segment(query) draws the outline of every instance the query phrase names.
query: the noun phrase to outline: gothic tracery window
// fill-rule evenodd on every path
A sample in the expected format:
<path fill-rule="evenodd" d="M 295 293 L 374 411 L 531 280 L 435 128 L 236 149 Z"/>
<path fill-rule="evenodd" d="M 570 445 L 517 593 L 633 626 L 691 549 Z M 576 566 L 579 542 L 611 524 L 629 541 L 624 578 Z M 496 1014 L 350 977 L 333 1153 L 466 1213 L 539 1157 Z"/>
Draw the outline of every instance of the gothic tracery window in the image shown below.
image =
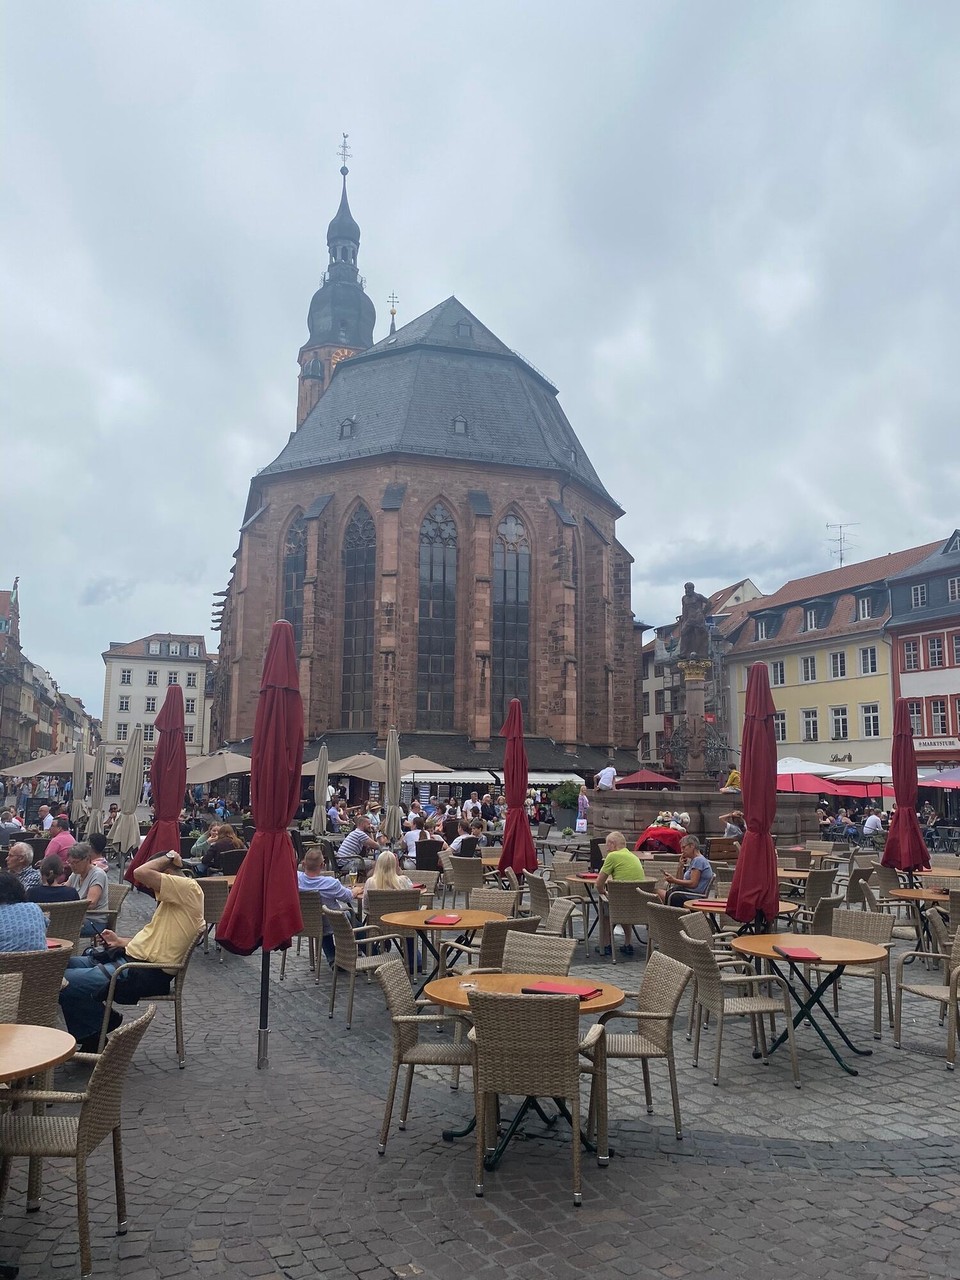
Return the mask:
<path fill-rule="evenodd" d="M 519 698 L 526 714 L 529 708 L 530 550 L 526 531 L 520 519 L 511 513 L 498 524 L 494 551 L 493 600 L 492 705 L 492 728 L 496 731 L 505 720 L 511 698 Z"/>
<path fill-rule="evenodd" d="M 453 729 L 454 723 L 456 613 L 457 526 L 446 508 L 438 502 L 422 521 L 419 543 L 419 612 L 417 690 L 417 727 L 421 729 Z"/>
<path fill-rule="evenodd" d="M 346 528 L 343 549 L 344 593 L 343 618 L 343 647 L 341 693 L 341 728 L 370 729 L 373 723 L 374 614 L 376 598 L 376 529 L 369 510 L 362 504 L 357 507 Z"/>
<path fill-rule="evenodd" d="M 302 641 L 303 619 L 303 599 L 306 562 L 306 523 L 301 513 L 289 526 L 284 544 L 282 577 L 283 589 L 283 617 L 290 622 L 293 628 L 296 649 L 299 654 Z"/>

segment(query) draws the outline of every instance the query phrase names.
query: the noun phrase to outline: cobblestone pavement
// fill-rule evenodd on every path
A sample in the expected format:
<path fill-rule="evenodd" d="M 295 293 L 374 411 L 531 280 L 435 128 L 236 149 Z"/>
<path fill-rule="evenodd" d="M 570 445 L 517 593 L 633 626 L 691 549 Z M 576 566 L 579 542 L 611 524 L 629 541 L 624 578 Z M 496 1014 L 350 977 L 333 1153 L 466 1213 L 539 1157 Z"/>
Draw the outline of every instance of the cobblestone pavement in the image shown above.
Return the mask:
<path fill-rule="evenodd" d="M 124 1135 L 130 1232 L 115 1238 L 109 1142 L 91 1160 L 91 1213 L 96 1275 L 127 1280 L 228 1276 L 382 1280 L 412 1276 L 443 1280 L 476 1276 L 541 1277 L 772 1277 L 785 1274 L 826 1280 L 960 1275 L 960 1080 L 943 1066 L 944 1035 L 932 1004 L 914 1000 L 905 1019 L 905 1051 L 894 1051 L 889 1031 L 874 1045 L 870 983 L 848 980 L 842 996 L 843 1020 L 855 1040 L 876 1050 L 853 1079 L 838 1070 L 809 1028 L 799 1030 L 803 1089 L 793 1089 L 786 1055 L 776 1054 L 767 1068 L 752 1059 L 746 1025 L 733 1021 L 725 1034 L 722 1083 L 714 1089 L 707 1066 L 694 1070 L 682 1029 L 676 1039 L 686 1137 L 679 1144 L 672 1135 L 665 1073 L 653 1066 L 655 1116 L 646 1116 L 637 1064 L 612 1063 L 610 1110 L 614 1156 L 606 1170 L 585 1159 L 583 1207 L 574 1210 L 570 1192 L 569 1134 L 530 1122 L 478 1199 L 473 1194 L 471 1138 L 445 1145 L 439 1130 L 472 1114 L 470 1084 L 453 1093 L 443 1073 L 418 1071 L 407 1131 L 393 1130 L 383 1159 L 375 1148 L 390 1064 L 388 1023 L 378 987 L 359 984 L 353 1031 L 345 1031 L 344 1002 L 328 1021 L 329 973 L 315 987 L 303 959 L 290 955 L 285 983 L 272 982 L 270 1069 L 255 1070 L 259 959 L 217 958 L 196 956 L 186 991 L 187 1069 L 176 1070 L 171 1010 L 163 1005 L 127 1079 Z M 38 1214 L 25 1214 L 25 1162 L 17 1161 L 0 1236 L 0 1261 L 19 1260 L 22 1278 L 73 1276 L 78 1270 L 72 1174 L 65 1161 L 47 1161 L 44 1202 Z M 635 991 L 643 966 L 638 959 L 613 967 L 592 958 L 574 966 Z M 81 1087 L 84 1069 L 68 1065 L 57 1072 L 60 1087 Z M 142 899 L 126 907 L 121 927 L 132 929 L 148 905 Z M 712 1061 L 713 1030 L 704 1033 L 703 1062 Z"/>

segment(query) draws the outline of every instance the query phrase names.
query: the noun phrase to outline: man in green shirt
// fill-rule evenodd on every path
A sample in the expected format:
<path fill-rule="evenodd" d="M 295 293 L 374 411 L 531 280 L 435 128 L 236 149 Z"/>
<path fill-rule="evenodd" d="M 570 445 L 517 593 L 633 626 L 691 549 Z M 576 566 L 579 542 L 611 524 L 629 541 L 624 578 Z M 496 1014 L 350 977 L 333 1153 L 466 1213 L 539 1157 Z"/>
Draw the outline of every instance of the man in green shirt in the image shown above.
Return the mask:
<path fill-rule="evenodd" d="M 622 832 L 615 830 L 609 833 L 605 841 L 605 857 L 596 884 L 599 895 L 600 919 L 600 946 L 594 950 L 599 954 L 610 957 L 612 950 L 609 917 L 604 889 L 608 880 L 641 882 L 646 880 L 643 865 L 637 854 L 626 847 L 626 839 Z M 634 947 L 628 942 L 621 950 L 626 954 L 633 954 Z"/>

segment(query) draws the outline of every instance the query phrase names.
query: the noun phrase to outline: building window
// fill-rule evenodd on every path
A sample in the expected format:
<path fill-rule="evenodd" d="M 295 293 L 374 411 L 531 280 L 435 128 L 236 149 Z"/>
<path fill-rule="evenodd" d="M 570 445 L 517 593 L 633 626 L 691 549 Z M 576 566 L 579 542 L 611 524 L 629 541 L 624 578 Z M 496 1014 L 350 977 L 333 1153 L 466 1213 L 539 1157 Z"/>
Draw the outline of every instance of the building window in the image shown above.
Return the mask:
<path fill-rule="evenodd" d="M 169 647 L 169 656 L 180 656 L 180 646 L 179 642 L 170 642 Z"/>
<path fill-rule="evenodd" d="M 786 713 L 783 711 L 776 711 L 773 718 L 775 734 L 775 740 L 779 743 L 784 743 L 787 739 Z"/>
<path fill-rule="evenodd" d="M 768 639 L 767 626 L 767 620 L 759 617 L 755 622 L 755 641 L 762 641 Z"/>
<path fill-rule="evenodd" d="M 419 596 L 417 698 L 417 728 L 422 729 L 449 730 L 454 727 L 455 670 L 457 597 L 457 561 L 458 539 L 456 525 L 447 509 L 441 504 L 436 504 L 421 523 L 419 543 Z"/>
<path fill-rule="evenodd" d="M 814 742 L 818 741 L 818 711 L 815 709 L 806 709 L 802 711 L 803 739 L 804 742 Z"/>
<path fill-rule="evenodd" d="M 458 321 L 456 326 L 457 336 L 461 338 L 467 338 L 472 337 L 472 325 L 470 322 L 462 321 Z"/>
<path fill-rule="evenodd" d="M 189 643 L 189 657 L 199 657 L 200 647 L 198 643 Z"/>
<path fill-rule="evenodd" d="M 858 620 L 865 620 L 870 619 L 873 615 L 871 596 L 862 596 L 858 598 L 857 607 L 857 612 Z"/>
<path fill-rule="evenodd" d="M 656 759 L 662 761 L 664 756 L 665 740 L 665 735 L 663 731 L 657 731 L 655 735 L 655 741 Z"/>
<path fill-rule="evenodd" d="M 836 706 L 830 708 L 831 720 L 831 734 L 832 740 L 844 740 L 848 738 L 848 719 L 846 706 Z"/>
<path fill-rule="evenodd" d="M 783 686 L 785 683 L 785 665 L 783 661 L 775 661 L 770 663 L 770 668 L 771 684 L 774 686 Z"/>
<path fill-rule="evenodd" d="M 339 430 L 339 439 L 352 438 L 355 433 L 355 420 L 352 418 L 347 418 L 340 423 Z"/>
<path fill-rule="evenodd" d="M 186 744 L 193 744 L 195 739 L 194 736 L 195 733 L 193 725 L 186 725 L 184 729 L 184 740 Z"/>
<path fill-rule="evenodd" d="M 147 696 L 145 699 L 145 712 L 150 713 L 155 713 L 157 709 L 157 700 L 156 696 Z"/>
<path fill-rule="evenodd" d="M 938 668 L 944 666 L 944 646 L 942 637 L 938 636 L 936 637 L 928 637 L 927 642 L 928 664 L 929 668 Z"/>
<path fill-rule="evenodd" d="M 149 743 L 155 741 L 155 727 L 153 723 L 145 723 L 143 726 L 143 739 L 144 743 Z"/>
<path fill-rule="evenodd" d="M 663 689 L 655 691 L 654 702 L 654 710 L 655 714 L 663 714 L 665 711 L 665 693 Z"/>
<path fill-rule="evenodd" d="M 161 650 L 159 641 L 150 641 L 148 644 L 148 653 L 152 655 L 160 655 Z"/>
<path fill-rule="evenodd" d="M 837 679 L 845 677 L 846 673 L 846 658 L 845 651 L 838 651 L 830 654 L 830 671 L 832 679 Z"/>
<path fill-rule="evenodd" d="M 304 584 L 306 565 L 306 522 L 301 514 L 289 526 L 284 544 L 282 576 L 283 588 L 283 617 L 292 624 L 295 648 L 299 654 L 302 642 Z"/>
<path fill-rule="evenodd" d="M 126 668 L 120 670 L 120 685 L 130 685 L 132 682 L 132 669 Z"/>
<path fill-rule="evenodd" d="M 650 697 L 649 692 L 644 692 L 642 695 L 642 715 L 645 717 L 650 715 Z"/>
<path fill-rule="evenodd" d="M 123 695 L 119 697 L 118 708 L 119 712 L 129 712 L 130 708 L 130 699 L 129 695 Z"/>
<path fill-rule="evenodd" d="M 128 722 L 116 722 L 116 732 L 115 737 L 117 742 L 123 742 L 127 741 L 128 735 Z"/>
<path fill-rule="evenodd" d="M 948 705 L 946 699 L 936 698 L 930 702 L 931 734 L 945 736 L 948 732 Z"/>
<path fill-rule="evenodd" d="M 880 738 L 880 726 L 879 703 L 861 704 L 861 714 L 862 736 L 866 738 Z"/>
<path fill-rule="evenodd" d="M 859 648 L 859 670 L 861 675 L 877 674 L 877 663 L 877 650 L 875 646 L 867 646 Z"/>
<path fill-rule="evenodd" d="M 911 601 L 913 610 L 925 607 L 927 603 L 927 587 L 924 583 L 913 587 L 911 593 Z"/>
<path fill-rule="evenodd" d="M 147 687 L 153 687 L 158 685 L 158 670 L 148 670 L 147 675 Z"/>
<path fill-rule="evenodd" d="M 650 733 L 643 733 L 641 737 L 641 758 L 645 760 L 650 760 Z"/>
<path fill-rule="evenodd" d="M 374 615 L 377 595 L 376 586 L 376 528 L 368 509 L 362 504 L 357 507 L 346 528 L 343 549 L 344 595 L 343 647 L 341 693 L 341 728 L 364 729 L 372 727 L 374 636 Z"/>
<path fill-rule="evenodd" d="M 919 736 L 923 734 L 923 708 L 922 701 L 918 700 L 909 700 L 907 706 L 911 724 L 911 728 L 914 735 Z"/>
<path fill-rule="evenodd" d="M 903 670 L 908 671 L 920 670 L 920 659 L 919 642 L 916 640 L 907 640 L 903 642 Z"/>
<path fill-rule="evenodd" d="M 197 673 L 194 671 L 188 671 L 186 677 L 186 688 L 197 688 Z"/>
<path fill-rule="evenodd" d="M 468 433 L 468 427 L 467 420 L 461 415 L 457 415 L 453 420 L 453 433 L 460 436 L 466 436 Z"/>
<path fill-rule="evenodd" d="M 196 714 L 196 698 L 185 698 L 185 714 Z"/>
<path fill-rule="evenodd" d="M 167 686 L 177 685 L 179 682 L 179 673 L 176 671 L 168 671 L 167 676 Z"/>
<path fill-rule="evenodd" d="M 654 678 L 662 678 L 664 674 L 664 665 L 661 663 L 654 663 Z"/>
<path fill-rule="evenodd" d="M 805 620 L 804 631 L 812 631 L 818 629 L 818 617 L 816 608 L 807 608 L 805 611 Z"/>
<path fill-rule="evenodd" d="M 530 593 L 530 547 L 524 527 L 516 515 L 510 514 L 498 524 L 494 553 L 493 607 L 493 682 L 492 728 L 497 729 L 505 722 L 512 697 L 518 698 L 526 713 L 528 708 Z"/>
<path fill-rule="evenodd" d="M 817 678 L 816 669 L 816 659 L 815 654 L 801 658 L 801 682 L 815 682 Z"/>
<path fill-rule="evenodd" d="M 952 639 L 953 657 L 953 664 L 956 666 L 960 666 L 960 633 L 958 633 L 953 635 Z"/>

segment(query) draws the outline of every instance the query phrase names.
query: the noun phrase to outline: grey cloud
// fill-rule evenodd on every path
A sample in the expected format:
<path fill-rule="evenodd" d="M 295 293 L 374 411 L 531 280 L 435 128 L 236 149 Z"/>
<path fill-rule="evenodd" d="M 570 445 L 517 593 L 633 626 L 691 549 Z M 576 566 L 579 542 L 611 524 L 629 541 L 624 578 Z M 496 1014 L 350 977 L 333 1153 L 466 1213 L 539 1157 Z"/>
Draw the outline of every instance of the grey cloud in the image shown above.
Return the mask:
<path fill-rule="evenodd" d="M 83 607 L 97 607 L 121 604 L 129 600 L 135 589 L 135 582 L 103 577 L 88 582 L 80 593 L 79 604 Z"/>

